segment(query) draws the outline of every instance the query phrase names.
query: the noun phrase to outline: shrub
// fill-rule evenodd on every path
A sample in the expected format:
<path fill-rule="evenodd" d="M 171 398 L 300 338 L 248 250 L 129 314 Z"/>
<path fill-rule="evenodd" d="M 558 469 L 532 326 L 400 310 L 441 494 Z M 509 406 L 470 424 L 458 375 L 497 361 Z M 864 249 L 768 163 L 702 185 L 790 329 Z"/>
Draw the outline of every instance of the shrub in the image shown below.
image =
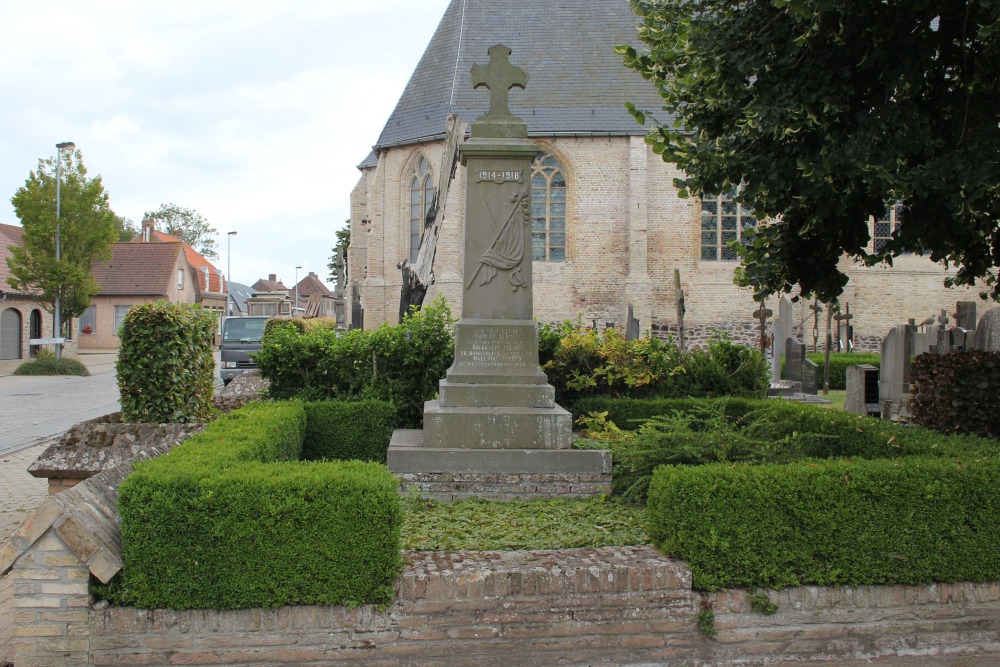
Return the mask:
<path fill-rule="evenodd" d="M 1000 480 L 1000 462 L 995 459 L 964 459 L 912 457 L 900 460 L 810 460 L 784 465 L 751 465 L 663 466 L 657 469 L 650 484 L 647 528 L 655 544 L 668 555 L 685 560 L 692 570 L 694 586 L 703 589 L 829 585 L 910 584 L 940 581 L 991 581 L 1000 577 L 1000 496 L 995 491 Z"/>
<path fill-rule="evenodd" d="M 351 402 L 322 401 L 305 404 L 306 416 L 306 425 L 301 458 L 307 460 L 358 460 L 385 463 L 397 411 L 392 403 L 374 400 Z"/>
<path fill-rule="evenodd" d="M 52 358 L 37 358 L 37 359 L 20 364 L 14 372 L 14 375 L 27 376 L 70 375 L 81 376 L 90 376 L 89 370 L 82 363 L 75 359 L 67 358 L 58 359 Z"/>
<path fill-rule="evenodd" d="M 941 355 L 925 354 L 917 356 L 913 364 L 914 396 L 911 407 L 914 422 L 944 433 L 971 433 L 1000 440 L 1000 352 L 963 351 Z"/>
<path fill-rule="evenodd" d="M 727 398 L 714 400 L 586 400 L 577 404 L 576 409 L 587 408 L 613 422 L 639 431 L 633 440 L 618 440 L 606 443 L 614 455 L 613 491 L 630 502 L 643 502 L 654 470 L 665 463 L 693 465 L 717 462 L 780 463 L 810 458 L 857 457 L 870 458 L 894 458 L 919 455 L 948 456 L 995 456 L 998 450 L 992 441 L 971 437 L 944 437 L 928 429 L 903 426 L 886 421 L 794 402 Z"/>
<path fill-rule="evenodd" d="M 392 584 L 400 566 L 399 546 L 402 511 L 395 478 L 379 464 L 360 462 L 296 462 L 305 430 L 306 412 L 300 402 L 254 403 L 215 421 L 164 456 L 138 465 L 119 487 L 119 507 L 123 548 L 123 570 L 115 601 L 145 608 L 238 608 L 300 604 L 349 605 L 390 602 L 393 594 Z"/>
<path fill-rule="evenodd" d="M 609 328 L 601 332 L 566 322 L 559 328 L 545 327 L 540 330 L 540 359 L 549 359 L 543 366 L 561 404 L 569 404 L 582 398 L 601 395 L 639 397 L 667 397 L 740 395 L 764 397 L 769 384 L 769 370 L 765 357 L 758 350 L 737 345 L 721 334 L 712 337 L 707 348 L 683 352 L 673 344 L 654 338 L 627 340 L 621 329 Z"/>
<path fill-rule="evenodd" d="M 123 420 L 135 423 L 185 423 L 205 421 L 211 412 L 214 387 L 214 344 L 215 316 L 191 305 L 159 301 L 132 307 L 128 312 L 119 331 L 120 345 L 116 367 Z"/>
<path fill-rule="evenodd" d="M 332 318 L 320 317 L 314 318 L 274 318 L 270 319 L 265 323 L 264 334 L 265 336 L 277 328 L 286 327 L 294 329 L 299 333 L 308 333 L 320 329 L 328 329 L 335 330 L 337 325 L 336 320 Z"/>
<path fill-rule="evenodd" d="M 253 355 L 263 377 L 269 380 L 271 397 L 281 399 L 296 397 L 311 401 L 371 398 L 391 402 L 397 409 L 396 426 L 417 427 L 422 424 L 423 403 L 436 395 L 439 381 L 452 363 L 454 352 L 453 317 L 444 299 L 440 298 L 430 305 L 407 315 L 399 326 L 384 325 L 375 332 L 352 330 L 343 334 L 323 328 L 307 333 L 299 333 L 294 325 L 274 325 L 264 336 L 262 350 Z"/>

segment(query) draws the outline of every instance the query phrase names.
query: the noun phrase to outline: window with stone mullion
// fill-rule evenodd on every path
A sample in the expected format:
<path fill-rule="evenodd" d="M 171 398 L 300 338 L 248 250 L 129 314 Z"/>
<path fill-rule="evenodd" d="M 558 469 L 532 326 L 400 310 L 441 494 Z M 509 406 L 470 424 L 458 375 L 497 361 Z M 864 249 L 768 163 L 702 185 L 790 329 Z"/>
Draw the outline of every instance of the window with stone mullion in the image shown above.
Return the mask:
<path fill-rule="evenodd" d="M 433 178 L 425 158 L 419 158 L 416 172 L 411 180 L 410 187 L 409 233 L 410 259 L 411 264 L 416 262 L 419 251 L 420 242 L 424 227 L 427 214 L 434 199 L 435 189 L 433 182 Z"/>
<path fill-rule="evenodd" d="M 898 219 L 901 205 L 897 204 L 892 206 L 888 206 L 882 216 L 872 220 L 872 228 L 873 250 L 879 253 L 891 239 L 893 234 L 899 229 L 899 221 Z"/>
<path fill-rule="evenodd" d="M 566 261 L 566 196 L 567 186 L 560 163 L 552 156 L 540 152 L 533 163 L 531 184 L 532 190 L 532 260 L 537 261 Z"/>
<path fill-rule="evenodd" d="M 701 222 L 701 259 L 709 261 L 737 261 L 738 257 L 735 250 L 729 246 L 734 241 L 742 240 L 745 231 L 756 227 L 757 221 L 751 209 L 735 201 L 736 191 L 713 197 L 706 196 L 702 199 Z"/>

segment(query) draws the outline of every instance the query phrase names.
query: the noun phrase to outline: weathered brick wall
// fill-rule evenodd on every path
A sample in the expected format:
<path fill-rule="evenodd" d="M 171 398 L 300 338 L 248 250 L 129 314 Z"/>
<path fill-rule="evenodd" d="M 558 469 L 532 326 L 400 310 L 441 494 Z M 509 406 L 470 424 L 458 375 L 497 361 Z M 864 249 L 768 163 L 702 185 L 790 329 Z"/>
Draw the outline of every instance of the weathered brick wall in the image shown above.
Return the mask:
<path fill-rule="evenodd" d="M 633 303 L 642 331 L 676 325 L 674 271 L 679 270 L 687 305 L 686 326 L 715 327 L 736 321 L 754 325 L 751 314 L 756 308 L 751 293 L 732 284 L 735 262 L 700 260 L 700 206 L 696 200 L 678 198 L 671 181 L 682 174 L 650 152 L 640 137 L 562 137 L 538 140 L 539 147 L 558 158 L 567 176 L 567 261 L 534 263 L 534 315 L 541 321 L 561 321 L 578 317 L 623 323 L 628 303 Z M 409 181 L 418 158 L 423 156 L 437 173 L 442 143 L 433 143 L 393 148 L 384 153 L 377 168 L 362 178 L 352 196 L 352 231 L 360 246 L 351 252 L 352 279 L 364 280 L 365 325 L 370 329 L 397 318 L 400 276 L 397 263 L 409 253 Z M 852 279 L 840 302 L 850 303 L 857 335 L 880 337 L 892 326 L 913 318 L 919 321 L 944 309 L 953 311 L 956 300 L 976 299 L 976 290 L 943 288 L 946 271 L 923 256 L 897 257 L 893 267 L 863 267 L 844 262 Z M 465 186 L 463 169 L 459 168 L 452 184 L 434 266 L 437 280 L 427 299 L 444 293 L 457 316 L 461 314 L 461 265 Z"/>
<path fill-rule="evenodd" d="M 0 666 L 12 661 L 14 656 L 13 637 L 13 617 L 14 611 L 13 588 L 13 577 L 9 574 L 0 576 Z"/>

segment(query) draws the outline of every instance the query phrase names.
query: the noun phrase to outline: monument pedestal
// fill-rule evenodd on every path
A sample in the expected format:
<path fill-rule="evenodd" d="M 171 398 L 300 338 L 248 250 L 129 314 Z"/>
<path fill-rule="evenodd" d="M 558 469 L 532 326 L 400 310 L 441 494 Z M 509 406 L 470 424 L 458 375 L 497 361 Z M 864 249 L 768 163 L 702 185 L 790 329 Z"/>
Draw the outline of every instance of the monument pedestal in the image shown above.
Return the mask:
<path fill-rule="evenodd" d="M 455 326 L 455 361 L 440 384 L 440 399 L 425 403 L 423 431 L 395 431 L 388 453 L 388 468 L 400 478 L 402 489 L 450 499 L 474 495 L 495 498 L 610 494 L 611 460 L 609 452 L 572 450 L 571 414 L 554 402 L 554 390 L 539 366 L 537 326 L 533 319 L 532 282 L 533 211 L 531 195 L 532 165 L 539 148 L 527 139 L 527 126 L 509 112 L 507 93 L 512 86 L 525 87 L 527 75 L 509 62 L 510 48 L 497 44 L 489 49 L 490 65 L 472 67 L 473 87 L 487 86 L 491 93 L 490 112 L 472 124 L 472 137 L 458 148 L 466 177 L 462 318 Z"/>

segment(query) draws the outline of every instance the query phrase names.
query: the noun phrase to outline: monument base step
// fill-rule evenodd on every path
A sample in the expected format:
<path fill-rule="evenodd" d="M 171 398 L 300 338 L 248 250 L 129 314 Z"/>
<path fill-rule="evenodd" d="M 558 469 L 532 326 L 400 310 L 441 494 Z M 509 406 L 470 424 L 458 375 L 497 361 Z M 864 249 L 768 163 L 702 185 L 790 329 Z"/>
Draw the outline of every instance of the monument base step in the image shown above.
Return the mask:
<path fill-rule="evenodd" d="M 775 397 L 784 400 L 821 405 L 827 405 L 832 404 L 832 401 L 826 399 L 819 395 L 800 393 L 802 392 L 797 392 L 790 394 Z"/>
<path fill-rule="evenodd" d="M 457 383 L 444 379 L 439 382 L 439 403 L 442 407 L 457 408 L 463 407 L 478 408 L 499 407 L 552 408 L 556 405 L 554 387 L 549 384 L 475 384 Z"/>
<path fill-rule="evenodd" d="M 394 432 L 387 455 L 388 468 L 399 478 L 401 491 L 441 500 L 455 500 L 472 497 L 505 500 L 517 498 L 591 497 L 611 494 L 611 453 L 605 450 L 545 449 L 479 449 L 457 446 L 441 448 L 424 446 L 424 431 L 415 429 L 401 429 Z"/>
<path fill-rule="evenodd" d="M 424 414 L 424 437 L 428 447 L 454 447 L 474 449 L 568 449 L 572 442 L 572 415 L 565 409 L 558 405 L 548 408 L 514 407 L 444 407 L 439 400 L 425 402 Z"/>

